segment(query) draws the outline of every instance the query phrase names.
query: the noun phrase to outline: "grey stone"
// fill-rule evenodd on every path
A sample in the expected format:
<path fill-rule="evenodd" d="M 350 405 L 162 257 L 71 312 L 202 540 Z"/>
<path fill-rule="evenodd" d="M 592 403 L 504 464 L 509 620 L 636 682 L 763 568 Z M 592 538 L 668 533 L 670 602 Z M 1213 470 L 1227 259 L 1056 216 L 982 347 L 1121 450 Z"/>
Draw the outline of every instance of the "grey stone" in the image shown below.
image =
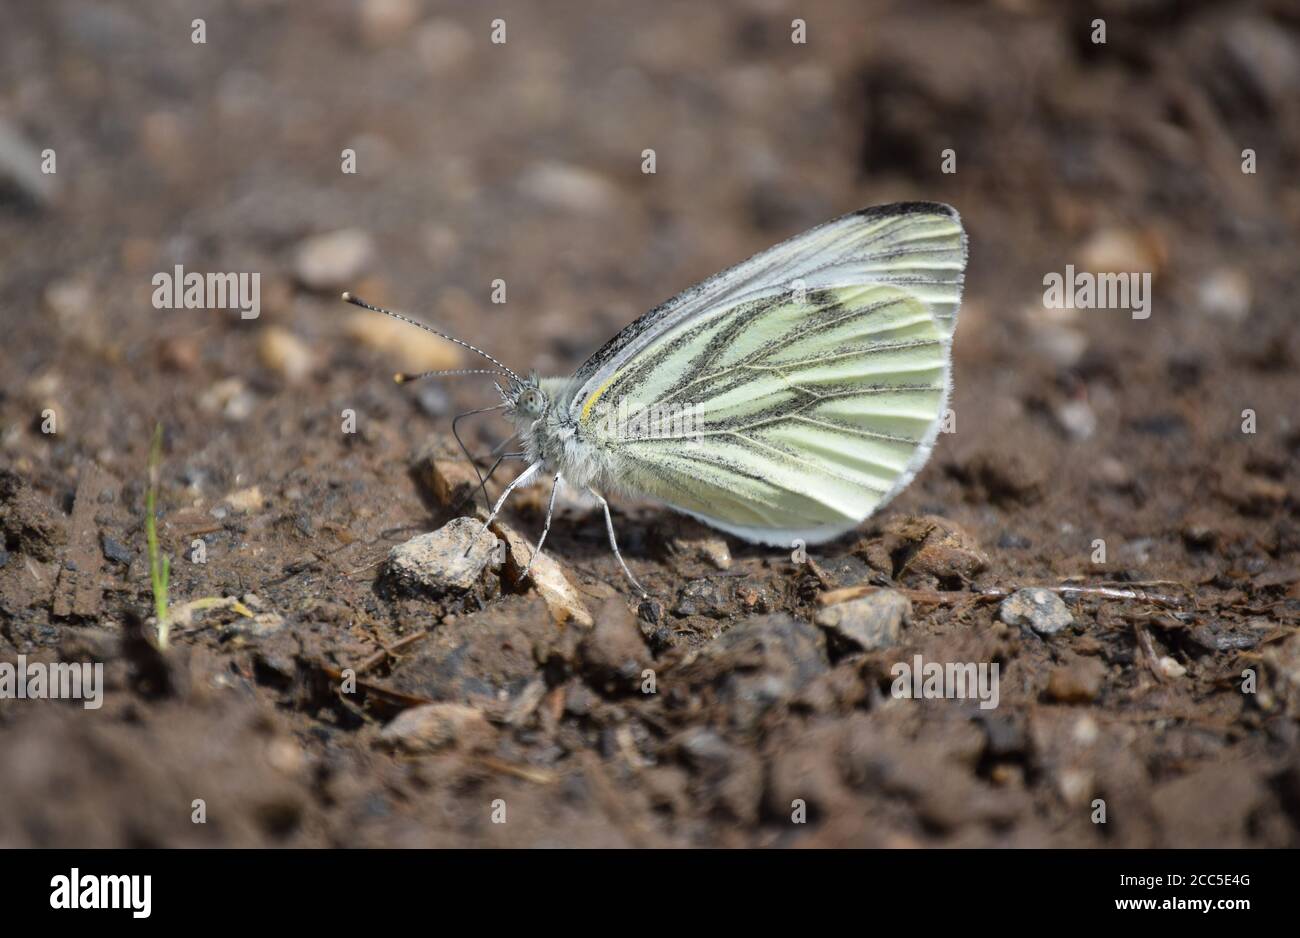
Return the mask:
<path fill-rule="evenodd" d="M 999 616 L 1004 623 L 1013 626 L 1026 626 L 1043 635 L 1054 635 L 1070 627 L 1074 620 L 1066 604 L 1056 592 L 1042 588 L 1025 588 L 1017 591 L 1002 601 L 999 610 Z"/>
<path fill-rule="evenodd" d="M 105 558 L 114 562 L 129 566 L 134 558 L 133 552 L 123 544 L 105 533 L 101 538 L 102 551 Z"/>
<path fill-rule="evenodd" d="M 854 650 L 872 651 L 894 646 L 900 641 L 902 624 L 910 618 L 912 610 L 911 602 L 902 594 L 893 590 L 882 590 L 863 597 L 830 606 L 818 611 L 814 621 L 835 641 Z"/>
<path fill-rule="evenodd" d="M 484 531 L 482 522 L 472 518 L 463 517 L 454 519 L 436 531 L 417 536 L 391 550 L 387 560 L 387 574 L 398 585 L 439 595 L 447 593 L 463 593 L 473 588 L 488 569 L 499 569 L 502 562 L 502 552 L 498 538 L 489 531 Z"/>

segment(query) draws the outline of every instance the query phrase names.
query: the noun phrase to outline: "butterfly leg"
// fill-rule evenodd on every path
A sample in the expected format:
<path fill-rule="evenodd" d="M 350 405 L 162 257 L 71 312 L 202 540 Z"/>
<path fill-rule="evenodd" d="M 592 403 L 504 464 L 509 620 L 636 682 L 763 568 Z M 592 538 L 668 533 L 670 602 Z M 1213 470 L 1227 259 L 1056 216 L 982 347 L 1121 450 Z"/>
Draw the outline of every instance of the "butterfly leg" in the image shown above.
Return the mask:
<path fill-rule="evenodd" d="M 599 501 L 604 511 L 610 545 L 626 577 L 637 590 L 641 593 L 643 598 L 647 598 L 649 594 L 634 577 L 626 564 L 617 545 L 610 509 L 607 500 L 592 488 L 588 488 L 589 492 Z"/>
<path fill-rule="evenodd" d="M 561 478 L 561 473 L 557 472 L 554 477 L 553 483 L 543 530 L 537 544 L 520 577 L 521 580 L 527 578 L 533 562 L 540 553 L 545 540 L 549 532 L 557 493 Z"/>
<path fill-rule="evenodd" d="M 486 531 L 501 509 L 510 494 L 519 486 L 528 484 L 536 475 L 543 463 L 539 461 L 529 465 L 526 469 L 509 484 L 497 501 L 492 511 L 484 523 L 482 528 L 475 537 Z M 467 548 L 466 557 L 471 549 Z"/>

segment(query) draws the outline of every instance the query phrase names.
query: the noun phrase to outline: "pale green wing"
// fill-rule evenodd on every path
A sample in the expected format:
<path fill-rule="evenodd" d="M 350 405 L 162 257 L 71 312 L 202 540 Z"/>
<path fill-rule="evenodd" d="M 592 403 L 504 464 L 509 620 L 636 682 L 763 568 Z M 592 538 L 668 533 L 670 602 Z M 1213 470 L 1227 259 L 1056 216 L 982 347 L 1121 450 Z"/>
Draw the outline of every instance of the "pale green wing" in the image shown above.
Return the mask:
<path fill-rule="evenodd" d="M 603 350 L 606 360 L 573 396 L 571 405 L 580 431 L 607 451 L 622 488 L 654 497 L 737 536 L 768 543 L 818 542 L 850 530 L 905 486 L 926 461 L 938 432 L 950 385 L 949 347 L 965 261 L 964 237 L 956 213 L 946 207 L 911 205 L 862 212 L 812 230 L 720 275 L 730 286 L 709 281 L 665 305 L 648 325 L 633 324 Z M 776 283 L 763 278 L 779 271 Z"/>
<path fill-rule="evenodd" d="M 671 329 L 686 322 L 706 319 L 740 303 L 795 291 L 884 283 L 903 287 L 928 306 L 949 338 L 956 325 L 966 259 L 965 235 L 956 209 L 940 203 L 916 202 L 873 207 L 832 220 L 778 244 L 686 290 L 637 319 L 610 340 L 574 373 L 564 403 L 577 415 L 591 395 L 599 390 L 622 366 Z"/>

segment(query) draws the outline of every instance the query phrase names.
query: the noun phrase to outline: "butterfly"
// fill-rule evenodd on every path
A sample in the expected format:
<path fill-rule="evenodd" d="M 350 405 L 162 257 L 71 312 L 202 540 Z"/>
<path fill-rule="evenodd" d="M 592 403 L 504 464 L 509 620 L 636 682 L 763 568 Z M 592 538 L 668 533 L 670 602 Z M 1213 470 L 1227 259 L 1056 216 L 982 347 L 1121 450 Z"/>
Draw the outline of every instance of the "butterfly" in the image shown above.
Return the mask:
<path fill-rule="evenodd" d="M 853 529 L 907 486 L 927 461 L 943 423 L 951 386 L 951 351 L 967 257 L 966 237 L 957 211 L 941 203 L 911 202 L 867 208 L 805 231 L 691 287 L 632 322 L 568 377 L 521 376 L 484 351 L 415 320 L 344 293 L 344 300 L 418 326 L 483 356 L 494 368 L 397 376 L 399 381 L 449 373 L 498 375 L 499 409 L 514 425 L 526 468 L 503 490 L 483 527 L 492 523 L 514 490 L 546 477 L 552 482 L 547 513 L 534 558 L 549 534 L 557 490 L 562 483 L 590 493 L 602 507 L 611 548 L 628 580 L 645 596 L 619 550 L 606 493 L 653 499 L 747 542 L 790 547 L 827 542 Z"/>

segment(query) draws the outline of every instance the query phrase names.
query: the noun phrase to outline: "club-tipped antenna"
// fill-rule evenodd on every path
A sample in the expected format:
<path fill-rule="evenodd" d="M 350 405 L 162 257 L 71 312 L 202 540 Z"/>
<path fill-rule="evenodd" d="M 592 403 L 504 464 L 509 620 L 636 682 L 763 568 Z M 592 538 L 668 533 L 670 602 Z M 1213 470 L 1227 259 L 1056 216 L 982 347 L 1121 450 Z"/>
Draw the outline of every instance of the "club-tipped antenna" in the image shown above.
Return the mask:
<path fill-rule="evenodd" d="M 373 305 L 346 291 L 341 294 L 344 301 L 353 305 L 382 314 L 417 327 L 471 351 L 494 364 L 513 381 L 521 384 L 524 383 L 519 376 L 497 359 L 473 345 L 444 333 L 426 324 L 405 315 Z M 414 380 L 414 377 L 408 379 L 399 375 L 398 382 L 403 383 L 407 380 Z"/>

